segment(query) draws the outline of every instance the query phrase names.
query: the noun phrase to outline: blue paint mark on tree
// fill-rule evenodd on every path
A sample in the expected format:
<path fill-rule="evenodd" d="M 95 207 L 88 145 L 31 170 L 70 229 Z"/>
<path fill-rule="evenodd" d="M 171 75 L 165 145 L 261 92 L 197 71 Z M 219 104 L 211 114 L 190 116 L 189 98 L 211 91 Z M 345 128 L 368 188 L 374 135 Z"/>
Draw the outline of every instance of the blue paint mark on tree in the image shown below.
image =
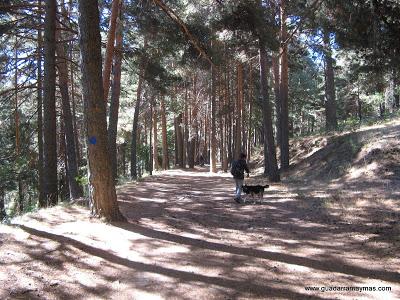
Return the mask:
<path fill-rule="evenodd" d="M 97 142 L 97 140 L 95 136 L 93 136 L 89 138 L 89 140 L 90 144 L 95 145 Z"/>

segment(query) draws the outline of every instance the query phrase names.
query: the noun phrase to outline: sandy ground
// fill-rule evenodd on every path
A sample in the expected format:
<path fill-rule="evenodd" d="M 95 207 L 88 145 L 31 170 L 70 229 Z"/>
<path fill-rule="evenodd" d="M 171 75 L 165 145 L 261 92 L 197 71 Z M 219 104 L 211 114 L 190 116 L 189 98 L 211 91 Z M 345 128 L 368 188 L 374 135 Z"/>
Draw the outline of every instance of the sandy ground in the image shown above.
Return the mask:
<path fill-rule="evenodd" d="M 338 186 L 307 186 L 298 182 L 275 184 L 265 193 L 263 203 L 239 205 L 233 201 L 233 183 L 230 176 L 222 174 L 211 176 L 205 170 L 189 171 L 174 170 L 121 187 L 118 192 L 121 210 L 128 219 L 128 223 L 106 224 L 97 219 L 89 219 L 87 209 L 78 206 L 58 207 L 44 210 L 15 219 L 12 226 L 0 226 L 0 299 L 400 299 L 399 218 L 400 214 L 396 189 L 389 193 L 374 187 L 376 194 L 357 192 Z M 307 286 L 321 289 L 317 291 L 306 291 Z M 362 287 L 365 291 L 348 291 Z M 383 287 L 392 291 L 379 291 Z"/>

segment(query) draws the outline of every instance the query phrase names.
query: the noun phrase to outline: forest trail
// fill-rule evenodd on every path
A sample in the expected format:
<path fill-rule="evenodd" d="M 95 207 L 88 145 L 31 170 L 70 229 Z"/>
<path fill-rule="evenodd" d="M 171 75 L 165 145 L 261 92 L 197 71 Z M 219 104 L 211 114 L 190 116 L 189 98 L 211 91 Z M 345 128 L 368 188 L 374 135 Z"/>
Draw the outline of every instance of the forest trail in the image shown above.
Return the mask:
<path fill-rule="evenodd" d="M 171 170 L 119 188 L 118 193 L 121 210 L 130 223 L 106 224 L 96 219 L 89 219 L 87 210 L 78 206 L 48 208 L 16 219 L 12 226 L 1 225 L 0 261 L 2 266 L 0 299 L 267 299 L 332 299 L 336 298 L 361 299 L 400 299 L 399 251 L 399 224 L 392 220 L 399 216 L 398 206 L 390 206 L 392 200 L 386 199 L 380 210 L 366 208 L 367 198 L 363 199 L 363 206 L 336 198 L 315 187 L 286 182 L 272 185 L 265 195 L 262 204 L 237 205 L 233 200 L 233 182 L 228 174 L 209 175 L 204 169 L 193 171 Z M 306 286 L 319 287 L 391 287 L 392 292 L 339 292 L 305 291 Z M 331 205 L 327 199 L 334 199 L 335 205 Z"/>

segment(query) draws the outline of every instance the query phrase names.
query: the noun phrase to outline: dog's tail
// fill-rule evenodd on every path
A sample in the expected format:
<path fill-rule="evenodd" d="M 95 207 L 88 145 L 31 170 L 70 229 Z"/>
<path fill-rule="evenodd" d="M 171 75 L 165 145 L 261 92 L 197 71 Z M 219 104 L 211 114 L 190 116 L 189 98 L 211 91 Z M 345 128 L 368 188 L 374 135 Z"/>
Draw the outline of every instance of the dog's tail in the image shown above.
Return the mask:
<path fill-rule="evenodd" d="M 269 186 L 267 183 L 264 187 L 264 188 L 268 188 Z"/>

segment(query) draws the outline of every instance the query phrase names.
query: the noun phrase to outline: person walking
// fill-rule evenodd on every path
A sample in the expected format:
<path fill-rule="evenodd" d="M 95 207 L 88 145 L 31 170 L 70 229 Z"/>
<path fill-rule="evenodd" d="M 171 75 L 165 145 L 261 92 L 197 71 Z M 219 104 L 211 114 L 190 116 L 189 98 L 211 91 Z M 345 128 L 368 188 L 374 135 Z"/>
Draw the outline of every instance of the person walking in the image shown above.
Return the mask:
<path fill-rule="evenodd" d="M 241 153 L 238 160 L 233 161 L 231 169 L 231 173 L 233 176 L 236 185 L 235 196 L 234 200 L 238 203 L 241 203 L 241 197 L 242 189 L 244 181 L 244 172 L 246 171 L 248 178 L 250 172 L 246 162 L 246 157 L 247 157 L 245 153 Z"/>

